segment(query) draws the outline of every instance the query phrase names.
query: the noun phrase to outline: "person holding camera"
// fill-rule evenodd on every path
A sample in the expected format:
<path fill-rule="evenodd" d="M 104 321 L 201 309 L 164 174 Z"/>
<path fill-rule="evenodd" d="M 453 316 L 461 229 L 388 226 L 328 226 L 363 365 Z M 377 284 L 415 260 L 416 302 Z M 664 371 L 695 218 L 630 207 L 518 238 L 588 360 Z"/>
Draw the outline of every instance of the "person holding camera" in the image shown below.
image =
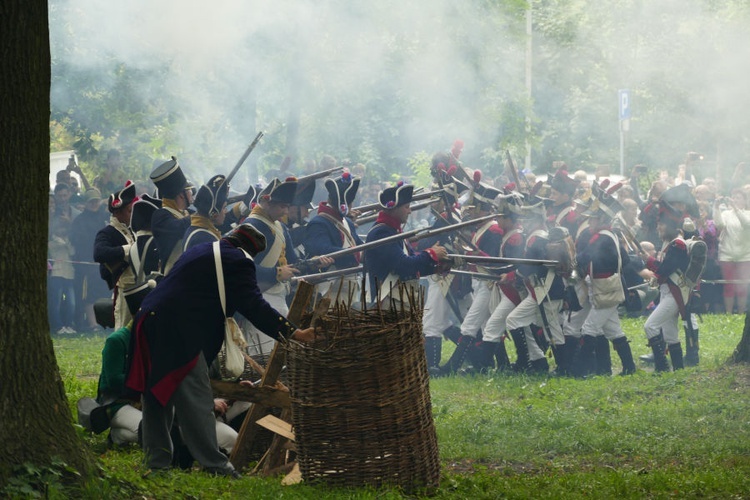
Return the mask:
<path fill-rule="evenodd" d="M 719 238 L 719 264 L 721 268 L 723 279 L 730 281 L 746 282 L 744 283 L 725 283 L 723 292 L 725 311 L 730 314 L 734 311 L 735 305 L 738 314 L 744 314 L 746 309 L 748 283 L 750 279 L 750 211 L 748 207 L 747 194 L 740 187 L 732 190 L 730 198 L 723 197 L 716 200 L 714 210 L 714 220 L 717 227 L 721 232 Z"/>

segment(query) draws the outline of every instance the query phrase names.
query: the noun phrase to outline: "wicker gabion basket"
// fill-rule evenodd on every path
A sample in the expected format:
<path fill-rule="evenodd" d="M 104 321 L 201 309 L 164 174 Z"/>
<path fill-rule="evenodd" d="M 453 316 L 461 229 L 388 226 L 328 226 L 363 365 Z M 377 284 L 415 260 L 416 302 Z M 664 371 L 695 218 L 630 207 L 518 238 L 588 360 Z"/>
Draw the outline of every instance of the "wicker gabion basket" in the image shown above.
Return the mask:
<path fill-rule="evenodd" d="M 408 492 L 432 492 L 438 487 L 440 472 L 439 456 L 430 400 L 429 383 L 421 329 L 421 308 L 359 311 L 338 304 L 317 325 L 325 338 L 312 344 L 290 343 L 287 356 L 297 457 L 303 479 L 307 482 L 351 487 L 370 486 L 394 486 Z"/>

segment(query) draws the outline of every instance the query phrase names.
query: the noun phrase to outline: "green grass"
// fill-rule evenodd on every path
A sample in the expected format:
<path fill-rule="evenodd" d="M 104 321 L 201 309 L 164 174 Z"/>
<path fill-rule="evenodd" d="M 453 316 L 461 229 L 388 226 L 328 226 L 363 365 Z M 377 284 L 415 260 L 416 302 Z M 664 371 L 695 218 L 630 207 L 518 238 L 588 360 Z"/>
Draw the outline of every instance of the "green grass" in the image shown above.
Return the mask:
<path fill-rule="evenodd" d="M 675 373 L 656 375 L 640 364 L 638 374 L 628 377 L 596 377 L 586 380 L 497 375 L 451 377 L 431 381 L 432 401 L 443 469 L 439 498 L 748 498 L 750 491 L 750 366 L 725 363 L 740 339 L 744 316 L 705 316 L 701 325 L 701 365 Z M 163 476 L 143 479 L 140 450 L 111 451 L 105 447 L 105 435 L 93 436 L 80 429 L 80 435 L 100 459 L 103 474 L 73 494 L 85 498 L 235 498 L 402 498 L 398 491 L 335 490 L 305 485 L 281 487 L 279 478 L 246 477 L 238 481 L 214 478 L 199 472 L 171 472 Z M 104 335 L 81 335 L 54 339 L 55 350 L 72 408 L 79 397 L 94 395 Z M 648 351 L 642 328 L 643 320 L 624 320 L 623 325 L 636 358 Z M 619 371 L 617 355 L 613 352 L 614 371 Z M 63 487 L 60 496 L 74 495 Z M 452 349 L 445 345 L 444 360 Z"/>

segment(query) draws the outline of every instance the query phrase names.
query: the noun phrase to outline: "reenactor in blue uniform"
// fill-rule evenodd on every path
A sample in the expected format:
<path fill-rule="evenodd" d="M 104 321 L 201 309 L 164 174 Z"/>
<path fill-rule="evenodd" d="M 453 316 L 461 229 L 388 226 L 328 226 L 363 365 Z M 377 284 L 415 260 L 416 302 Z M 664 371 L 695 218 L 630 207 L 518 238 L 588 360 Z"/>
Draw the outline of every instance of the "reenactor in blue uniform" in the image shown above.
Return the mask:
<path fill-rule="evenodd" d="M 130 227 L 135 237 L 135 244 L 130 249 L 130 256 L 129 260 L 132 271 L 135 277 L 135 285 L 123 291 L 132 316 L 134 316 L 145 296 L 155 284 L 147 282 L 153 273 L 159 273 L 159 255 L 151 228 L 151 220 L 154 212 L 161 207 L 161 200 L 144 194 L 133 205 L 130 223 Z"/>
<path fill-rule="evenodd" d="M 192 191 L 175 157 L 169 161 L 164 162 L 151 173 L 150 178 L 157 188 L 162 202 L 162 207 L 156 210 L 152 217 L 152 230 L 159 253 L 162 274 L 166 276 L 182 252 L 182 239 L 186 230 L 190 225 L 190 220 L 188 208 L 192 203 Z"/>
<path fill-rule="evenodd" d="M 582 277 L 588 285 L 590 309 L 582 327 L 582 342 L 576 367 L 578 374 L 584 376 L 594 373 L 598 375 L 611 375 L 612 371 L 609 344 L 611 342 L 621 361 L 623 367 L 621 375 L 635 374 L 636 369 L 628 340 L 621 328 L 617 305 L 625 299 L 625 292 L 623 288 L 622 271 L 629 261 L 628 253 L 610 224 L 622 207 L 610 192 L 604 191 L 595 184 L 592 194 L 594 200 L 584 215 L 588 217 L 590 236 L 585 244 L 578 246 L 577 263 Z M 621 300 L 602 301 L 603 296 L 596 297 L 595 293 L 603 293 L 605 289 Z M 604 283 L 603 288 L 596 283 Z"/>
<path fill-rule="evenodd" d="M 124 188 L 110 195 L 108 199 L 108 208 L 111 214 L 109 224 L 98 232 L 95 239 L 93 255 L 95 261 L 100 264 L 100 274 L 113 292 L 113 300 L 115 329 L 119 329 L 131 320 L 132 316 L 122 292 L 135 284 L 135 276 L 129 265 L 130 251 L 135 242 L 135 238 L 129 226 L 133 204 L 137 199 L 135 185 L 128 180 Z"/>
<path fill-rule="evenodd" d="M 226 201 L 229 190 L 229 186 L 224 175 L 215 175 L 205 184 L 200 187 L 195 197 L 193 204 L 196 209 L 196 213 L 190 216 L 190 226 L 186 229 L 183 239 L 183 251 L 202 243 L 218 241 L 221 237 L 221 232 L 219 228 L 223 225 L 226 215 Z"/>
<path fill-rule="evenodd" d="M 396 289 L 398 282 L 415 284 L 419 277 L 431 275 L 437 271 L 439 262 L 447 257 L 447 250 L 442 246 L 436 245 L 416 254 L 408 242 L 402 240 L 387 243 L 365 251 L 365 268 L 368 276 L 370 301 L 385 300 L 390 294 L 391 289 Z M 368 233 L 366 241 L 368 243 L 401 233 L 403 226 L 407 221 L 411 211 L 410 205 L 414 187 L 400 182 L 395 186 L 381 190 L 378 196 L 379 205 L 382 207 L 375 224 Z"/>
<path fill-rule="evenodd" d="M 356 226 L 350 216 L 350 212 L 360 184 L 360 179 L 353 176 L 346 170 L 338 179 L 326 179 L 325 186 L 328 193 L 327 201 L 321 202 L 318 207 L 318 214 L 307 224 L 304 247 L 308 255 L 326 255 L 347 248 L 355 247 L 362 244 L 362 240 L 357 233 Z M 344 278 L 341 287 L 334 290 L 330 293 L 334 298 L 338 296 L 342 302 L 347 302 L 351 293 L 354 302 L 359 302 L 359 274 Z M 337 258 L 334 263 L 333 269 L 345 269 L 360 266 L 361 256 L 358 252 Z M 326 293 L 328 284 L 318 290 L 322 293 Z"/>

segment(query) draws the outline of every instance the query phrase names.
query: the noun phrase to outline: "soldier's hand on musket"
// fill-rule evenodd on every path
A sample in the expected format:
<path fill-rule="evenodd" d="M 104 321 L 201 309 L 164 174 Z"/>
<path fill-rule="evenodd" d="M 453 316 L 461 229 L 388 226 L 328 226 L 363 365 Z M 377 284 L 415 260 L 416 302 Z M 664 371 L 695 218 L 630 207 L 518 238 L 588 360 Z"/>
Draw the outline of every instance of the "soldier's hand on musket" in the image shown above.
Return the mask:
<path fill-rule="evenodd" d="M 357 219 L 358 218 L 362 215 L 360 210 L 355 209 L 351 209 L 348 215 L 355 223 Z"/>
<path fill-rule="evenodd" d="M 298 329 L 292 334 L 291 339 L 296 340 L 303 343 L 310 343 L 314 341 L 317 336 L 315 332 L 315 327 L 311 327 L 303 330 Z"/>
<path fill-rule="evenodd" d="M 447 258 L 448 252 L 444 246 L 437 244 L 436 244 L 431 247 L 432 252 L 433 251 L 434 251 L 434 255 L 436 258 L 438 262 L 448 260 Z"/>
<path fill-rule="evenodd" d="M 326 256 L 322 256 L 320 257 L 313 257 L 313 259 L 318 259 L 317 267 L 320 269 L 328 267 L 334 264 L 334 259 L 331 258 Z"/>
<path fill-rule="evenodd" d="M 288 280 L 295 275 L 300 273 L 300 271 L 294 267 L 290 265 L 285 265 L 277 267 L 277 280 L 281 282 Z"/>

